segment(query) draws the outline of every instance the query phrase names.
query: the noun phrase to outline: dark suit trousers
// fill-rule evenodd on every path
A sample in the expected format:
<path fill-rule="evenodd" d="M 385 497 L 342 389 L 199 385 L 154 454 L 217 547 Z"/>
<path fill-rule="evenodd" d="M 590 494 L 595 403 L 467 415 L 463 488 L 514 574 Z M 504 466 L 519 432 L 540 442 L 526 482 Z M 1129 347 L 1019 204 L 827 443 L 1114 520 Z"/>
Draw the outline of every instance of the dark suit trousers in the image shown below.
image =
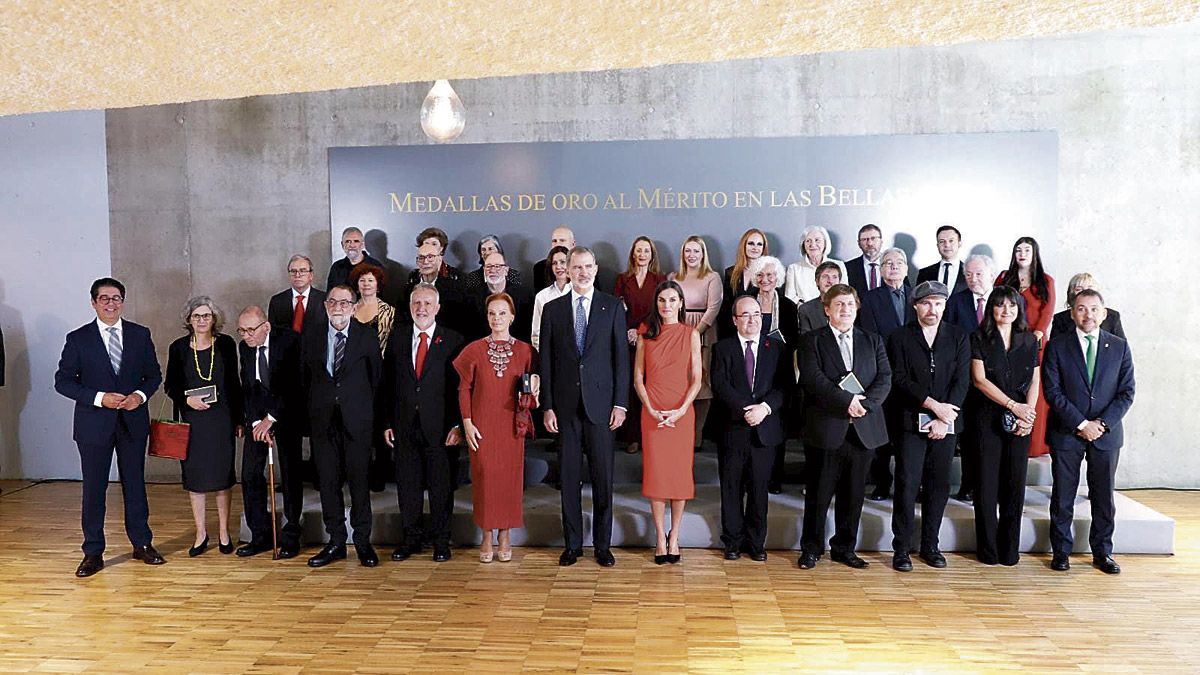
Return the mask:
<path fill-rule="evenodd" d="M 1115 516 L 1114 481 L 1120 450 L 1100 450 L 1090 443 L 1081 449 L 1051 448 L 1053 483 L 1051 501 L 1051 521 L 1050 536 L 1052 549 L 1056 555 L 1069 554 L 1073 548 L 1073 530 L 1074 507 L 1079 484 L 1081 465 L 1085 458 L 1087 462 L 1088 498 L 1091 505 L 1092 520 L 1089 538 L 1093 559 L 1111 555 Z"/>
<path fill-rule="evenodd" d="M 269 490 L 265 472 L 268 450 L 267 444 L 255 441 L 248 436 L 243 446 L 242 473 L 243 508 L 253 544 L 268 545 L 271 540 L 271 524 L 269 512 L 269 502 L 276 497 Z M 298 547 L 300 543 L 302 504 L 302 484 L 299 474 L 299 458 L 281 450 L 287 433 L 278 433 L 276 437 L 276 479 L 282 487 L 284 524 L 280 535 L 280 545 L 290 547 Z M 292 435 L 287 444 L 294 443 L 298 451 L 299 437 Z"/>
<path fill-rule="evenodd" d="M 744 547 L 754 551 L 764 551 L 767 526 L 768 488 L 775 456 L 775 446 L 763 446 L 754 442 L 750 429 L 736 429 L 727 433 L 718 455 L 721 496 L 722 540 L 726 549 L 739 550 Z"/>
<path fill-rule="evenodd" d="M 949 494 L 949 477 L 957 435 L 950 435 L 940 440 L 932 440 L 923 434 L 906 431 L 900 436 L 896 454 L 896 481 L 893 505 L 893 552 L 906 553 L 911 550 L 915 524 L 915 504 L 918 492 L 923 486 L 920 551 L 938 550 L 940 528 Z"/>
<path fill-rule="evenodd" d="M 891 462 L 894 452 L 894 442 L 890 441 L 872 451 L 872 458 L 870 464 L 870 481 L 876 492 L 890 492 L 893 480 Z"/>
<path fill-rule="evenodd" d="M 407 438 L 398 437 L 395 452 L 395 476 L 402 534 L 401 544 L 411 548 L 419 546 L 422 541 L 421 517 L 424 503 L 423 496 L 427 486 L 429 495 L 431 541 L 436 546 L 449 546 L 450 522 L 453 506 L 453 492 L 450 454 L 453 450 L 442 445 L 430 445 L 418 427 L 409 431 Z"/>
<path fill-rule="evenodd" d="M 606 424 L 594 424 L 587 419 L 581 400 L 578 409 L 571 414 L 558 415 L 558 422 L 562 440 L 560 458 L 562 521 L 566 549 L 582 549 L 582 506 L 581 501 L 583 456 L 587 456 L 592 490 L 593 516 L 592 527 L 594 549 L 602 551 L 610 548 L 612 525 L 612 486 L 614 461 L 613 454 L 614 433 Z"/>
<path fill-rule="evenodd" d="M 1019 559 L 1020 534 L 1023 514 L 1030 436 L 1022 437 L 985 427 L 978 433 L 979 463 L 979 475 L 974 503 L 977 559 L 986 564 L 1016 565 Z"/>
<path fill-rule="evenodd" d="M 81 523 L 84 536 L 83 551 L 85 555 L 101 555 L 105 549 L 104 525 L 106 510 L 106 493 L 113 454 L 115 449 L 124 502 L 124 525 L 127 536 L 134 547 L 152 544 L 152 533 L 148 524 L 149 512 L 144 479 L 144 464 L 146 452 L 146 436 L 132 437 L 125 426 L 124 420 L 119 417 L 116 430 L 112 437 L 98 444 L 77 443 L 81 459 L 82 489 Z"/>
<path fill-rule="evenodd" d="M 327 429 L 322 433 L 314 429 L 312 437 L 313 455 L 317 468 L 323 518 L 330 544 L 343 545 L 347 539 L 345 508 L 342 486 L 348 483 L 351 500 L 350 521 L 354 531 L 354 544 L 361 545 L 370 543 L 372 515 L 368 482 L 368 470 L 372 439 L 369 429 L 358 435 L 352 435 L 344 426 L 340 406 L 335 406 Z"/>
<path fill-rule="evenodd" d="M 960 491 L 977 491 L 980 471 L 980 418 L 984 413 L 980 404 L 972 400 L 969 394 L 960 414 L 964 417 L 963 432 L 958 438 L 958 446 L 957 451 L 960 457 L 961 474 L 960 485 Z"/>
<path fill-rule="evenodd" d="M 820 465 L 820 473 L 815 487 L 817 494 L 810 519 L 806 503 L 805 526 L 802 535 L 802 551 L 821 555 L 825 552 L 827 514 L 830 503 L 836 495 L 835 512 L 835 534 L 829 542 L 831 552 L 836 555 L 845 555 L 855 551 L 863 505 L 867 473 L 870 465 L 870 451 L 863 447 L 852 425 L 842 446 L 831 450 L 813 450 L 825 453 Z"/>

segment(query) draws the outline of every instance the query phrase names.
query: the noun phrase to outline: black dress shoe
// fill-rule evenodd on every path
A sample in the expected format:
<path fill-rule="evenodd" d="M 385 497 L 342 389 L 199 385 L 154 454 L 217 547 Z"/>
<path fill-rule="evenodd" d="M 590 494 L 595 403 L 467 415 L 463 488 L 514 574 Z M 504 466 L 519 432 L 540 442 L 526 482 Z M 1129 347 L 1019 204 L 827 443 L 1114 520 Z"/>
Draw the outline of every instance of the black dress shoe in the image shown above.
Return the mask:
<path fill-rule="evenodd" d="M 890 496 L 888 490 L 883 490 L 877 489 L 872 491 L 868 498 L 872 501 L 886 501 Z"/>
<path fill-rule="evenodd" d="M 188 553 L 189 557 L 196 557 L 202 554 L 207 550 L 209 542 L 208 536 L 207 535 L 200 544 L 189 548 Z"/>
<path fill-rule="evenodd" d="M 819 559 L 819 555 L 809 552 L 802 552 L 802 553 L 798 560 L 798 567 L 802 569 L 813 569 L 816 565 Z"/>
<path fill-rule="evenodd" d="M 574 565 L 582 554 L 582 550 L 576 549 L 570 549 L 568 548 L 563 551 L 559 559 L 559 565 L 564 567 Z"/>
<path fill-rule="evenodd" d="M 1121 568 L 1111 556 L 1106 556 L 1102 558 L 1095 558 L 1093 561 L 1093 565 L 1102 572 L 1113 575 L 1120 574 Z"/>
<path fill-rule="evenodd" d="M 250 557 L 271 550 L 270 546 L 252 542 L 238 547 L 235 552 L 238 557 Z"/>
<path fill-rule="evenodd" d="M 395 548 L 390 557 L 394 561 L 404 561 L 408 559 L 418 551 L 413 551 L 413 548 L 405 544 L 401 544 Z"/>
<path fill-rule="evenodd" d="M 309 559 L 307 563 L 310 567 L 317 568 L 325 566 L 337 560 L 344 560 L 347 554 L 345 544 L 336 545 L 334 544 L 327 544 L 319 553 Z"/>
<path fill-rule="evenodd" d="M 739 549 L 726 548 L 724 551 L 724 559 L 732 561 L 740 559 L 741 553 Z"/>
<path fill-rule="evenodd" d="M 298 556 L 300 549 L 299 544 L 283 544 L 280 548 L 276 556 L 280 559 L 290 559 Z"/>
<path fill-rule="evenodd" d="M 943 554 L 937 549 L 920 552 L 919 556 L 928 566 L 939 569 L 943 569 L 947 566 L 947 562 Z"/>
<path fill-rule="evenodd" d="M 227 555 L 233 553 L 235 548 L 234 544 L 232 540 L 227 543 L 219 543 L 218 547 L 219 553 Z"/>
<path fill-rule="evenodd" d="M 654 554 L 653 560 L 655 565 L 665 565 L 670 563 L 671 556 L 667 554 Z"/>
<path fill-rule="evenodd" d="M 901 572 L 910 572 L 914 569 L 909 554 L 897 553 L 893 555 L 892 566 L 894 570 Z"/>
<path fill-rule="evenodd" d="M 598 564 L 603 567 L 611 567 L 615 566 L 615 558 L 610 550 L 604 549 L 606 550 L 597 550 L 595 553 L 595 558 Z"/>
<path fill-rule="evenodd" d="M 166 562 L 165 558 L 150 544 L 140 547 L 136 547 L 133 551 L 133 558 L 139 560 L 149 565 L 160 565 Z"/>
<path fill-rule="evenodd" d="M 379 563 L 378 555 L 372 545 L 368 544 L 364 544 L 360 545 L 356 544 L 355 547 L 357 556 L 361 566 L 368 567 L 376 567 Z"/>
<path fill-rule="evenodd" d="M 751 560 L 758 562 L 763 562 L 767 560 L 767 554 L 765 550 L 753 549 L 747 552 L 747 553 Z"/>
<path fill-rule="evenodd" d="M 970 490 L 960 489 L 955 498 L 960 501 L 967 503 L 973 503 L 973 492 Z"/>
<path fill-rule="evenodd" d="M 90 577 L 103 569 L 104 563 L 102 555 L 85 555 L 75 572 L 75 576 L 81 578 Z"/>
<path fill-rule="evenodd" d="M 436 562 L 445 562 L 450 560 L 452 555 L 451 550 L 449 546 L 434 546 L 433 561 Z"/>
<path fill-rule="evenodd" d="M 782 487 L 781 483 L 775 482 L 769 482 L 768 487 L 768 494 L 782 494 Z"/>
<path fill-rule="evenodd" d="M 862 569 L 868 567 L 869 563 L 855 554 L 854 552 L 840 554 L 831 554 L 830 558 L 832 561 L 844 564 L 854 569 Z"/>
<path fill-rule="evenodd" d="M 1068 556 L 1066 555 L 1055 554 L 1050 564 L 1050 568 L 1055 571 L 1068 571 L 1070 568 L 1070 564 Z"/>

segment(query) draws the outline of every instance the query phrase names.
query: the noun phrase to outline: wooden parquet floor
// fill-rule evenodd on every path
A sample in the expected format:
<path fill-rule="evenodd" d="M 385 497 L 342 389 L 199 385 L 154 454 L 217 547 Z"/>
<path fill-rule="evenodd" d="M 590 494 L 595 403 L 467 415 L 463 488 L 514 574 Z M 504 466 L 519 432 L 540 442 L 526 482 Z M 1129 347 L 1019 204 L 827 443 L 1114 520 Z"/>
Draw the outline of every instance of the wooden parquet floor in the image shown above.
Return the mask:
<path fill-rule="evenodd" d="M 1078 555 L 1068 575 L 1048 571 L 1046 556 L 1025 556 L 1018 568 L 986 567 L 963 555 L 949 555 L 950 568 L 939 572 L 920 565 L 908 576 L 891 571 L 888 554 L 867 554 L 872 566 L 859 572 L 824 560 L 814 571 L 798 570 L 793 552 L 772 552 L 767 563 L 725 562 L 716 550 L 686 550 L 680 566 L 655 567 L 649 550 L 618 550 L 615 569 L 600 569 L 589 556 L 572 568 L 557 567 L 558 549 L 518 549 L 511 563 L 478 564 L 476 549 L 456 549 L 453 561 L 437 565 L 424 556 L 401 564 L 385 559 L 378 569 L 362 569 L 353 560 L 312 571 L 300 560 L 240 559 L 211 551 L 190 560 L 191 522 L 186 496 L 177 485 L 150 486 L 152 525 L 169 564 L 153 568 L 131 560 L 121 525 L 119 486 L 110 489 L 107 568 L 91 579 L 77 580 L 79 483 L 4 483 L 0 503 L 0 671 L 129 672 L 146 666 L 152 672 L 513 672 L 521 670 L 605 672 L 1104 672 L 1197 672 L 1200 668 L 1200 492 L 1138 491 L 1130 495 L 1177 520 L 1176 556 L 1122 556 L 1123 575 L 1107 578 Z M 215 507 L 209 525 L 215 541 Z"/>

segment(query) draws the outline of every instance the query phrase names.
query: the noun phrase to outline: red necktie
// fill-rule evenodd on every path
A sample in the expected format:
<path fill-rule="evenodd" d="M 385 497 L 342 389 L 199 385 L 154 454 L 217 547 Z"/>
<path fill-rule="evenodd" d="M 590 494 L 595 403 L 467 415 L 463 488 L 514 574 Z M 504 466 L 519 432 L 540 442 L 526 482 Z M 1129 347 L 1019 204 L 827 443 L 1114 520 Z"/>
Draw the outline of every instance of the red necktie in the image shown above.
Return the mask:
<path fill-rule="evenodd" d="M 421 377 L 425 360 L 428 352 L 428 335 L 422 331 L 419 335 L 420 341 L 417 350 L 415 360 L 415 374 L 418 379 Z"/>
<path fill-rule="evenodd" d="M 869 286 L 869 290 L 873 290 L 878 287 L 877 267 L 877 263 L 871 263 L 871 268 Z"/>
<path fill-rule="evenodd" d="M 293 318 L 292 327 L 293 331 L 298 334 L 301 333 L 305 314 L 304 301 L 304 295 L 297 295 Z"/>
<path fill-rule="evenodd" d="M 983 320 L 984 312 L 984 299 L 981 297 L 977 299 L 976 313 L 977 317 L 977 323 L 981 324 Z"/>

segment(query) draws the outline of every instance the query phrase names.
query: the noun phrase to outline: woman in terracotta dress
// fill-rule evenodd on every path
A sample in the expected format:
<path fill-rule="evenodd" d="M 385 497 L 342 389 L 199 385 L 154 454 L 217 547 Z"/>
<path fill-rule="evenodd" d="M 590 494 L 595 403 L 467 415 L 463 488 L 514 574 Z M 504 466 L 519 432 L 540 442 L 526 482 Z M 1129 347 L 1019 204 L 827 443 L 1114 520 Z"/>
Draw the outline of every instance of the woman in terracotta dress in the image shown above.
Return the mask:
<path fill-rule="evenodd" d="M 1039 244 L 1031 237 L 1020 237 L 1014 245 L 1009 268 L 997 278 L 995 285 L 1005 285 L 1015 288 L 1025 300 L 1025 315 L 1029 329 L 1039 342 L 1038 362 L 1041 363 L 1055 307 L 1055 281 L 1043 268 Z M 1035 457 L 1047 454 L 1049 449 L 1045 436 L 1049 415 L 1049 407 L 1043 392 L 1039 390 L 1036 409 L 1036 419 L 1031 436 L 1029 456 Z"/>
<path fill-rule="evenodd" d="M 647 236 L 640 236 L 632 242 L 626 271 L 617 277 L 614 294 L 623 301 L 626 313 L 627 334 L 631 352 L 635 349 L 638 341 L 638 328 L 654 311 L 654 291 L 665 278 L 660 269 L 656 247 Z M 640 431 L 640 402 L 635 394 L 629 397 L 631 406 L 626 415 L 626 421 L 618 430 L 618 437 L 627 443 L 626 451 L 633 454 L 639 451 Z"/>
<path fill-rule="evenodd" d="M 680 559 L 678 536 L 686 501 L 693 498 L 695 491 L 693 473 L 695 425 L 692 404 L 700 390 L 702 377 L 701 342 L 698 331 L 684 321 L 683 291 L 675 281 L 664 281 L 656 287 L 654 298 L 655 310 L 642 327 L 634 358 L 634 388 L 642 403 L 641 426 L 644 451 L 642 492 L 650 501 L 656 532 L 655 564 L 678 563 Z M 671 528 L 669 534 L 664 528 L 666 502 L 671 504 Z"/>
<path fill-rule="evenodd" d="M 521 410 L 518 399 L 522 376 L 533 372 L 534 351 L 531 346 L 512 337 L 510 327 L 515 317 L 515 305 L 511 297 L 504 293 L 490 295 L 486 300 L 487 318 L 491 334 L 466 346 L 453 363 L 460 377 L 459 402 L 464 434 L 471 451 L 471 468 L 474 521 L 483 531 L 479 561 L 489 564 L 494 556 L 503 563 L 512 559 L 510 529 L 523 527 L 522 509 L 524 468 L 524 438 L 533 429 L 528 410 Z M 493 549 L 493 536 L 499 547 L 498 553 Z"/>

